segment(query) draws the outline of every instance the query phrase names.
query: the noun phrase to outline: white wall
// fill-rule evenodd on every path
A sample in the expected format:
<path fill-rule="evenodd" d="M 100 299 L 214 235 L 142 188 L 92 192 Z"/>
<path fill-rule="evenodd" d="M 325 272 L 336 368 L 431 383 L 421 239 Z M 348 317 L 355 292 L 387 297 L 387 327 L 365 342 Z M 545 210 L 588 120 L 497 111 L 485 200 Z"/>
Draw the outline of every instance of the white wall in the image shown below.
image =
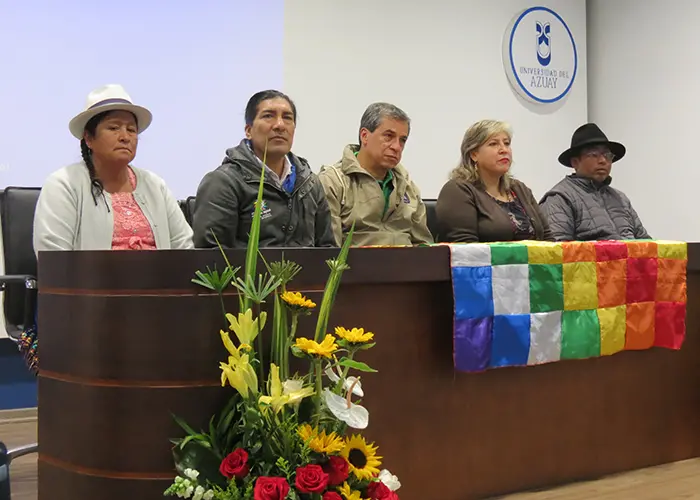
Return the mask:
<path fill-rule="evenodd" d="M 238 144 L 244 135 L 244 108 L 249 97 L 258 90 L 280 86 L 282 82 L 283 0 L 203 0 L 196 3 L 180 0 L 160 1 L 120 0 L 118 10 L 112 2 L 73 0 L 0 0 L 0 47 L 4 47 L 0 83 L 0 185 L 41 186 L 48 175 L 58 169 L 81 159 L 79 143 L 68 131 L 68 120 L 84 109 L 86 97 L 91 90 L 107 83 L 122 83 L 135 102 L 149 108 L 153 114 L 153 124 L 140 137 L 135 166 L 150 170 L 163 177 L 177 198 L 194 195 L 202 177 L 219 165 L 227 148 Z"/>
<path fill-rule="evenodd" d="M 589 89 L 589 117 L 599 124 L 609 138 L 626 144 L 628 151 L 626 157 L 613 167 L 614 185 L 627 194 L 651 235 L 656 238 L 700 241 L 700 225 L 693 204 L 700 181 L 700 170 L 697 157 L 698 114 L 700 110 L 700 47 L 695 23 L 700 17 L 700 3 L 686 0 L 588 0 Z"/>
<path fill-rule="evenodd" d="M 514 174 L 526 182 L 538 197 L 568 172 L 555 159 L 568 146 L 573 130 L 587 120 L 587 109 L 585 0 L 555 0 L 542 4 L 555 10 L 565 19 L 575 37 L 580 57 L 579 74 L 566 103 L 553 114 L 537 114 L 524 105 L 511 89 L 502 64 L 502 40 L 509 23 L 518 12 L 534 4 L 526 0 L 436 0 L 432 1 L 374 0 L 339 1 L 306 0 L 285 2 L 284 71 L 284 88 L 299 106 L 299 120 L 294 147 L 296 153 L 307 158 L 316 170 L 323 164 L 338 161 L 345 143 L 356 142 L 360 118 L 367 105 L 373 101 L 386 100 L 404 109 L 412 119 L 412 130 L 403 161 L 420 187 L 424 198 L 435 198 L 451 170 L 458 163 L 460 143 L 467 126 L 480 119 L 493 118 L 509 121 L 514 129 Z"/>

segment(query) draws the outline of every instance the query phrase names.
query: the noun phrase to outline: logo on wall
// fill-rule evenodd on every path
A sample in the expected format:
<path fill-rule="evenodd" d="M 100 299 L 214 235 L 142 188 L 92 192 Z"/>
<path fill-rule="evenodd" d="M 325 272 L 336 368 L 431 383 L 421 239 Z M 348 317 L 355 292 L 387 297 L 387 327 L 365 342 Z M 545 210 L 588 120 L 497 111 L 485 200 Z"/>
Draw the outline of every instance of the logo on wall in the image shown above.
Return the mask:
<path fill-rule="evenodd" d="M 519 13 L 509 25 L 504 37 L 503 48 L 503 64 L 509 80 L 514 90 L 525 99 L 533 103 L 550 104 L 559 101 L 569 93 L 574 83 L 578 67 L 578 55 L 574 38 L 568 26 L 559 14 L 546 7 L 531 7 Z"/>

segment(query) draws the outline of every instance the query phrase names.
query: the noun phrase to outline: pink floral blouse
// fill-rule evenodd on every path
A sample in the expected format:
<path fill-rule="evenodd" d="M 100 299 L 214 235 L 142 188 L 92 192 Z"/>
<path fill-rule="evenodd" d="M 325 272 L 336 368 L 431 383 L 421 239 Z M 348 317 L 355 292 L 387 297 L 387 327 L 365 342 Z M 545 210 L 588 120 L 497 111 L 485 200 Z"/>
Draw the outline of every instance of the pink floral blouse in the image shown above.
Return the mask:
<path fill-rule="evenodd" d="M 112 245 L 112 250 L 141 250 L 156 249 L 155 239 L 150 224 L 137 203 L 132 193 L 121 192 L 111 194 L 114 219 L 114 227 Z M 136 186 L 136 176 L 130 167 L 127 172 L 133 190 Z"/>

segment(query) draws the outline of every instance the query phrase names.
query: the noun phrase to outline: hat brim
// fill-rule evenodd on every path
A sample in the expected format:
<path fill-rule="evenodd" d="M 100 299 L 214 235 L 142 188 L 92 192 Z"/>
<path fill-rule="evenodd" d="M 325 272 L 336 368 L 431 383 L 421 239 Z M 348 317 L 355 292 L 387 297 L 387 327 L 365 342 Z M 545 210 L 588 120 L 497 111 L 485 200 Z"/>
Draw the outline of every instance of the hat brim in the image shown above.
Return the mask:
<path fill-rule="evenodd" d="M 589 146 L 598 145 L 606 145 L 614 155 L 612 163 L 616 162 L 624 157 L 626 153 L 626 147 L 620 143 L 596 139 L 581 143 L 574 147 L 568 149 L 561 154 L 558 159 L 559 162 L 566 167 L 572 168 L 570 161 L 573 157 L 577 156 L 582 149 Z"/>
<path fill-rule="evenodd" d="M 113 103 L 87 110 L 74 117 L 69 123 L 69 129 L 72 135 L 78 139 L 83 139 L 84 131 L 86 125 L 90 119 L 99 114 L 109 111 L 114 111 L 118 110 L 131 112 L 135 115 L 138 125 L 140 133 L 147 129 L 150 125 L 152 121 L 152 113 L 147 109 L 143 107 L 131 104 L 117 103 Z"/>

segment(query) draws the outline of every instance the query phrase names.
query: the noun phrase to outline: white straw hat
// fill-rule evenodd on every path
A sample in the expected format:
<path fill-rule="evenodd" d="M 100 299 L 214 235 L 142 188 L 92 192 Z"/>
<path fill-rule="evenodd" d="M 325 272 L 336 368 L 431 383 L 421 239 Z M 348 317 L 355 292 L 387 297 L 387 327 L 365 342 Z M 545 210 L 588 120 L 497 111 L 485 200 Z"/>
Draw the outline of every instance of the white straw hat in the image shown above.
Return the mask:
<path fill-rule="evenodd" d="M 152 113 L 146 108 L 133 104 L 130 96 L 121 85 L 115 84 L 108 84 L 92 91 L 88 96 L 86 102 L 85 110 L 73 118 L 69 124 L 69 128 L 72 135 L 78 139 L 83 139 L 85 126 L 92 117 L 103 112 L 115 110 L 122 110 L 132 112 L 136 117 L 139 129 L 139 132 L 143 132 L 151 123 L 152 119 Z"/>

